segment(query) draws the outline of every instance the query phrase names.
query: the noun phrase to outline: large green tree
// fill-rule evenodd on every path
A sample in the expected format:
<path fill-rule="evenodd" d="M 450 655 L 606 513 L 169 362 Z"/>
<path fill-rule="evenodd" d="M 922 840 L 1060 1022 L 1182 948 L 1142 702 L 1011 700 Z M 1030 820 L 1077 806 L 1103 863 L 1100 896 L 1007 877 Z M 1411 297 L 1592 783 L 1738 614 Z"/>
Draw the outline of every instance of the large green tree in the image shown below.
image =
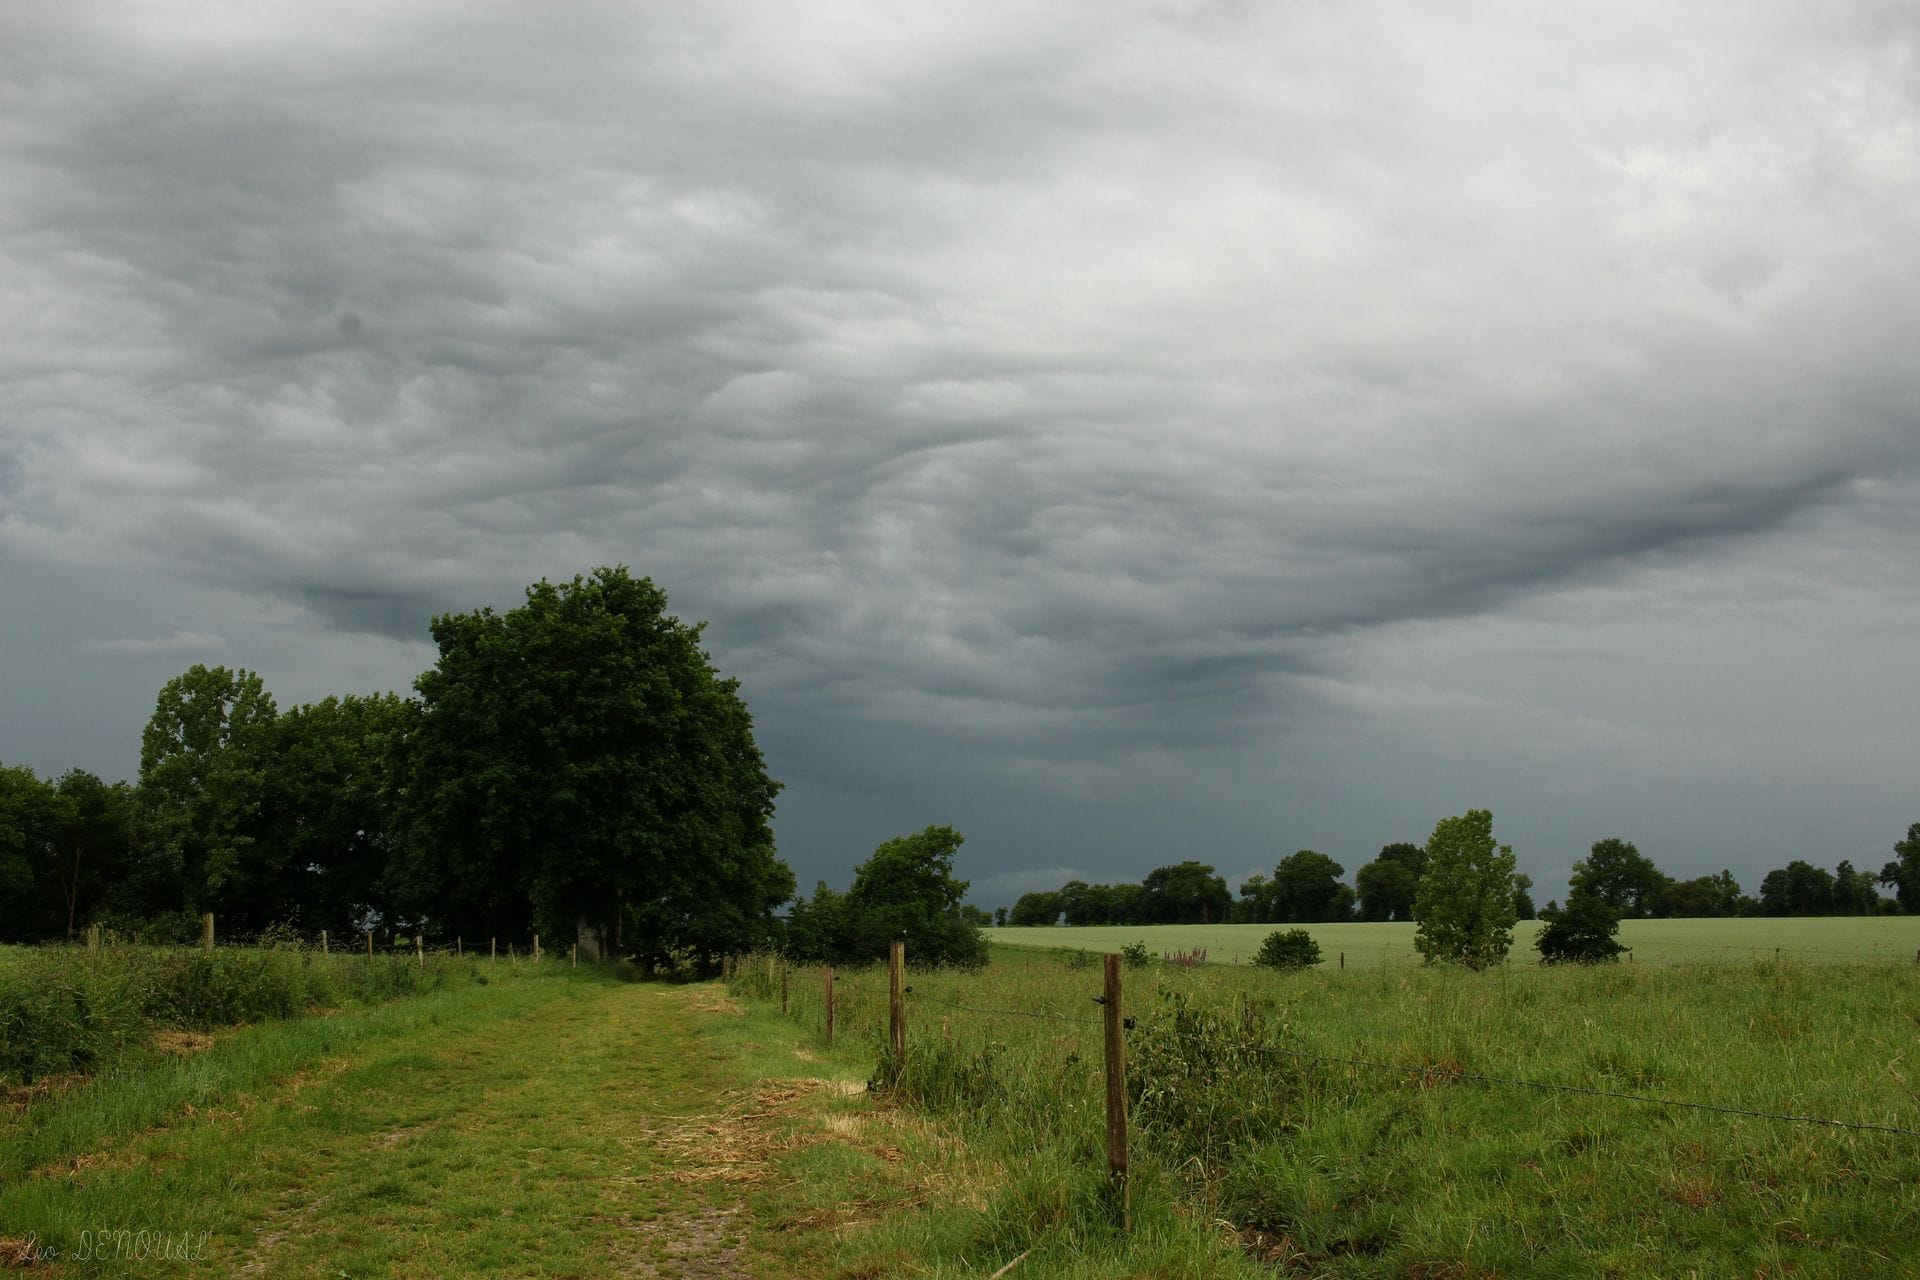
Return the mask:
<path fill-rule="evenodd" d="M 1353 890 L 1342 882 L 1344 867 L 1332 858 L 1313 850 L 1300 850 L 1279 861 L 1270 882 L 1270 896 L 1263 922 L 1288 923 L 1312 923 L 1345 920 L 1351 916 L 1354 899 Z"/>
<path fill-rule="evenodd" d="M 1090 885 L 1079 879 L 1069 880 L 1059 891 L 1061 909 L 1066 924 L 1070 926 L 1101 925 L 1108 924 L 1112 903 L 1111 885 Z"/>
<path fill-rule="evenodd" d="M 286 871 L 293 920 L 310 930 L 327 929 L 336 934 L 394 920 L 382 883 L 393 845 L 393 809 L 411 732 L 419 714 L 419 706 L 392 693 L 367 696 L 328 697 L 319 702 L 290 709 L 275 721 L 263 795 L 262 842 L 273 846 Z"/>
<path fill-rule="evenodd" d="M 1063 909 L 1063 891 L 1031 891 L 1021 895 L 1015 902 L 1009 917 L 1011 925 L 1024 927 L 1041 926 L 1051 926 L 1057 923 L 1061 917 Z"/>
<path fill-rule="evenodd" d="M 142 737 L 139 790 L 142 857 L 129 896 L 143 915 L 175 909 L 215 912 L 241 931 L 284 919 L 290 906 L 287 865 L 277 849 L 259 841 L 276 708 L 257 673 L 197 664 L 163 686 Z"/>
<path fill-rule="evenodd" d="M 1491 811 L 1482 809 L 1439 821 L 1427 844 L 1425 868 L 1415 905 L 1416 947 L 1429 962 L 1450 962 L 1478 969 L 1503 962 L 1511 946 L 1515 918 L 1514 885 L 1515 861 L 1511 846 L 1497 844 L 1493 836 Z"/>
<path fill-rule="evenodd" d="M 1644 918 L 1657 914 L 1670 881 L 1633 843 L 1614 838 L 1607 838 L 1592 844 L 1588 858 L 1576 863 L 1570 881 L 1570 893 L 1584 889 L 1608 904 L 1623 918 Z"/>
<path fill-rule="evenodd" d="M 107 783 L 90 772 L 74 768 L 62 776 L 57 785 L 60 804 L 55 840 L 49 850 L 45 878 L 58 890 L 61 930 L 71 939 L 79 926 L 111 908 L 126 914 L 133 904 L 116 900 L 116 890 L 126 882 L 134 861 L 133 829 L 136 795 L 126 782 Z"/>
<path fill-rule="evenodd" d="M 132 790 L 125 783 L 107 784 L 86 770 L 69 770 L 57 783 L 40 779 L 23 767 L 0 767 L 0 936 L 13 939 L 73 938 L 81 925 L 97 919 L 106 907 L 118 905 L 110 897 L 127 880 L 131 855 Z"/>
<path fill-rule="evenodd" d="M 871 857 L 856 868 L 853 882 L 843 901 L 848 920 L 847 933 L 853 960 L 883 959 L 890 941 L 904 941 L 909 960 L 915 964 L 975 967 L 986 962 L 986 943 L 978 928 L 960 909 L 969 883 L 953 876 L 954 855 L 965 838 L 951 826 L 930 826 L 918 833 L 891 839 L 878 846 Z"/>
<path fill-rule="evenodd" d="M 1834 873 L 1833 913 L 1837 915 L 1871 915 L 1879 912 L 1884 901 L 1877 889 L 1877 875 L 1856 870 L 1850 860 L 1843 859 L 1836 867 Z"/>
<path fill-rule="evenodd" d="M 1771 916 L 1819 916 L 1831 914 L 1834 908 L 1834 877 L 1831 873 L 1804 860 L 1795 859 L 1784 868 L 1768 872 L 1760 887 L 1759 900 L 1762 913 Z"/>
<path fill-rule="evenodd" d="M 1419 882 L 1418 874 L 1403 860 L 1389 858 L 1383 855 L 1361 867 L 1355 875 L 1359 919 L 1366 921 L 1404 921 L 1412 918 Z"/>
<path fill-rule="evenodd" d="M 422 708 L 411 735 L 403 801 L 395 818 L 401 844 L 385 885 L 400 910 L 466 936 L 572 935 L 577 922 L 586 922 L 613 946 L 653 964 L 677 957 L 708 960 L 728 950 L 772 943 L 779 929 L 772 910 L 793 895 L 793 874 L 775 854 L 771 820 L 778 785 L 768 776 L 736 681 L 719 675 L 701 645 L 702 628 L 668 615 L 666 593 L 617 566 L 559 584 L 543 581 L 526 589 L 526 603 L 502 615 L 490 609 L 435 617 L 431 627 L 440 658 L 416 683 Z"/>
<path fill-rule="evenodd" d="M 1231 919 L 1233 899 L 1224 879 L 1216 874 L 1212 866 L 1189 860 L 1155 869 L 1144 878 L 1141 886 L 1148 923 L 1225 923 Z"/>
<path fill-rule="evenodd" d="M 1729 870 L 1724 869 L 1718 874 L 1669 883 L 1662 892 L 1660 915 L 1678 918 L 1710 918 L 1738 916 L 1741 912 L 1743 896 L 1739 886 Z"/>

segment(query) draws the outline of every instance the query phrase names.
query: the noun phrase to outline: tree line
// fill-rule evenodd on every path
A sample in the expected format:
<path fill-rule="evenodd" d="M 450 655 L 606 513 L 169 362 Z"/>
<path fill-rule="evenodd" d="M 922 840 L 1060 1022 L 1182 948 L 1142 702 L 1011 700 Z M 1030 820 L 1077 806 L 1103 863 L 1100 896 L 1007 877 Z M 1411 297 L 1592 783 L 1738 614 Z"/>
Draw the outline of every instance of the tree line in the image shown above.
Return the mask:
<path fill-rule="evenodd" d="M 142 736 L 138 780 L 110 784 L 80 769 L 47 780 L 20 766 L 0 766 L 0 940 L 67 938 L 91 922 L 154 938 L 194 931 L 199 912 L 214 911 L 231 936 L 282 925 L 341 933 L 375 926 L 444 937 L 571 938 L 581 929 L 609 949 L 654 963 L 775 943 L 795 879 L 775 851 L 771 820 L 779 785 L 768 776 L 737 681 L 720 675 L 701 646 L 701 628 L 668 615 L 665 591 L 620 567 L 527 589 L 525 603 L 502 614 L 488 608 L 431 619 L 439 659 L 415 681 L 416 696 L 350 695 L 281 710 L 257 673 L 197 665 L 164 685 Z"/>
<path fill-rule="evenodd" d="M 1139 883 L 1089 884 L 1076 878 L 1058 889 L 1025 893 L 995 923 L 1015 925 L 1114 925 L 1240 923 L 1302 924 L 1353 921 L 1411 921 L 1428 863 L 1428 847 L 1399 841 L 1386 845 L 1345 884 L 1343 864 L 1315 850 L 1301 850 L 1280 860 L 1271 876 L 1257 873 L 1240 884 L 1237 898 L 1212 866 L 1191 860 L 1155 869 Z M 1868 915 L 1920 912 L 1920 822 L 1893 846 L 1895 856 L 1877 873 L 1861 871 L 1845 859 L 1831 872 L 1800 859 L 1766 874 L 1755 897 L 1745 894 L 1729 870 L 1682 880 L 1665 874 L 1631 842 L 1612 837 L 1595 842 L 1576 868 L 1575 888 L 1583 886 L 1622 918 Z M 1529 875 L 1511 872 L 1509 889 L 1516 920 L 1558 913 L 1558 902 L 1536 911 Z"/>

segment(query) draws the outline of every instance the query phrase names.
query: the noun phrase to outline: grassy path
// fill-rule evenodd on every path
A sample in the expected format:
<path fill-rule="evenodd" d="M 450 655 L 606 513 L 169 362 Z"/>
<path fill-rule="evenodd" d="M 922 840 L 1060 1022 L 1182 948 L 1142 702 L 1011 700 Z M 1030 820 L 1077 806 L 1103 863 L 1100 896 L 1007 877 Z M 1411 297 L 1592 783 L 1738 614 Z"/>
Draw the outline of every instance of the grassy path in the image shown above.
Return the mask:
<path fill-rule="evenodd" d="M 0 1234 L 62 1242 L 64 1257 L 41 1262 L 39 1274 L 230 1276 L 717 1276 L 814 1274 L 832 1224 L 796 1219 L 753 1228 L 745 1197 L 760 1192 L 773 1153 L 794 1146 L 793 1124 L 818 1124 L 827 1098 L 853 1107 L 855 1086 L 822 1078 L 811 1054 L 791 1043 L 753 1043 L 768 1028 L 733 1017 L 713 988 L 554 982 L 545 993 L 467 993 L 409 1019 L 416 1024 L 253 1089 L 182 1107 L 162 1124 L 42 1164 L 0 1191 Z M 194 1257 L 134 1257 L 142 1229 Z"/>

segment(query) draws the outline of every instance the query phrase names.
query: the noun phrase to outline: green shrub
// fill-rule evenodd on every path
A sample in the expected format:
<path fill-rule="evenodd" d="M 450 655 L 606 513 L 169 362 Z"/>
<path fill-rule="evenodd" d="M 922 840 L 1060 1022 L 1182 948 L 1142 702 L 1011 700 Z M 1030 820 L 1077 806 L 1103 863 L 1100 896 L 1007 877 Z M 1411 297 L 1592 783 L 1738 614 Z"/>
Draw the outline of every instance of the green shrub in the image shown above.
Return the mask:
<path fill-rule="evenodd" d="M 1322 963 L 1322 955 L 1318 944 L 1305 929 L 1294 929 L 1274 932 L 1267 937 L 1253 959 L 1255 965 L 1279 969 L 1301 969 Z"/>
<path fill-rule="evenodd" d="M 1129 969 L 1143 969 L 1149 965 L 1151 958 L 1151 953 L 1145 941 L 1137 941 L 1122 947 L 1120 953 Z"/>
<path fill-rule="evenodd" d="M 1565 908 L 1544 916 L 1547 922 L 1534 942 L 1544 964 L 1572 963 L 1591 964 L 1617 962 L 1618 956 L 1627 949 L 1614 939 L 1620 922 L 1620 913 L 1596 893 L 1575 891 Z"/>

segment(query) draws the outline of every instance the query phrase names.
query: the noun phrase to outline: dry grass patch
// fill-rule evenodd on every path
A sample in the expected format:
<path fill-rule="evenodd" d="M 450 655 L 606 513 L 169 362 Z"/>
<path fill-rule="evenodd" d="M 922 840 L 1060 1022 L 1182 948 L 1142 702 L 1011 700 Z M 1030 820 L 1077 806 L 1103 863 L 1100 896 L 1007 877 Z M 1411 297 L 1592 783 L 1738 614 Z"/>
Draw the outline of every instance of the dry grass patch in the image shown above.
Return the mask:
<path fill-rule="evenodd" d="M 591 1222 L 616 1225 L 636 1237 L 632 1246 L 616 1248 L 614 1256 L 624 1274 L 648 1280 L 675 1276 L 679 1280 L 733 1280 L 744 1272 L 746 1257 L 733 1221 L 739 1211 L 737 1207 L 684 1211 L 642 1221 L 625 1215 L 589 1218 Z"/>
<path fill-rule="evenodd" d="M 36 1265 L 39 1260 L 37 1240 L 9 1235 L 0 1235 L 0 1268 L 23 1269 Z"/>
<path fill-rule="evenodd" d="M 152 1046 L 161 1053 L 177 1056 L 188 1056 L 210 1049 L 215 1043 L 214 1037 L 204 1032 L 167 1028 L 154 1030 L 151 1040 Z"/>
<path fill-rule="evenodd" d="M 0 1082 L 0 1109 L 23 1111 L 35 1105 L 62 1097 L 89 1081 L 89 1077 L 79 1072 L 44 1076 L 28 1084 L 16 1084 L 9 1082 Z"/>
<path fill-rule="evenodd" d="M 64 1157 L 34 1169 L 32 1177 L 56 1179 L 77 1177 L 99 1169 L 115 1167 L 116 1163 L 124 1167 L 134 1162 L 125 1160 L 116 1161 L 107 1153 L 88 1153 Z"/>
<path fill-rule="evenodd" d="M 694 1012 L 725 1015 L 735 1017 L 745 1016 L 742 1007 L 716 986 L 702 986 L 691 989 L 686 1001 L 688 1008 Z"/>

